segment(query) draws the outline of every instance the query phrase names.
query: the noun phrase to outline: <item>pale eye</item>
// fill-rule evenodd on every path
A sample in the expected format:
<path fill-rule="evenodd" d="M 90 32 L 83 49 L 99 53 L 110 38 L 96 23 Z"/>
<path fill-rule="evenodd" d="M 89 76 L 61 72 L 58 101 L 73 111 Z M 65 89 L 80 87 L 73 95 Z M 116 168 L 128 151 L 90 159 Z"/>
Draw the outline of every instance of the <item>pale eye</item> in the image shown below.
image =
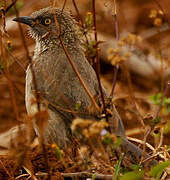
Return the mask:
<path fill-rule="evenodd" d="M 47 25 L 51 24 L 51 19 L 50 18 L 46 18 L 44 21 L 44 24 Z"/>

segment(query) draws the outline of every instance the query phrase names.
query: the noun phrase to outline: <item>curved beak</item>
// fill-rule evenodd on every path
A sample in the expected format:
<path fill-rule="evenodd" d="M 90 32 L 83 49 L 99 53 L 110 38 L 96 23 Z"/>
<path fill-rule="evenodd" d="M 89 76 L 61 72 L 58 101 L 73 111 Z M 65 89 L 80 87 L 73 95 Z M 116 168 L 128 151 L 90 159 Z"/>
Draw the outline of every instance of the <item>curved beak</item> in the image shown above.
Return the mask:
<path fill-rule="evenodd" d="M 34 19 L 31 17 L 27 16 L 23 16 L 21 17 L 17 17 L 12 20 L 14 21 L 28 25 L 32 27 L 34 24 Z"/>

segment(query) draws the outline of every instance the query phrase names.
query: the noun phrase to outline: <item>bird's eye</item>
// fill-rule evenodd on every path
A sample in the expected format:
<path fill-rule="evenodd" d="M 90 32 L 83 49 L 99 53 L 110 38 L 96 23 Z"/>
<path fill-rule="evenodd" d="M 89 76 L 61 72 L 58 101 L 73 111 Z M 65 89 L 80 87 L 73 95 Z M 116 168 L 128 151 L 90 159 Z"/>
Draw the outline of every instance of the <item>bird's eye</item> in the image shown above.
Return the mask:
<path fill-rule="evenodd" d="M 47 25 L 51 24 L 51 19 L 50 18 L 46 18 L 44 21 L 44 24 Z"/>

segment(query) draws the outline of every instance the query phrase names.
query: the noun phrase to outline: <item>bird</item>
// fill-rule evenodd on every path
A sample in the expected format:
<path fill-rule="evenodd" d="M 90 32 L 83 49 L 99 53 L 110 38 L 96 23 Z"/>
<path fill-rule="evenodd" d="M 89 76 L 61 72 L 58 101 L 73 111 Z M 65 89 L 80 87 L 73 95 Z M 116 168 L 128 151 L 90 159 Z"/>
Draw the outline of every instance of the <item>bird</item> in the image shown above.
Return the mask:
<path fill-rule="evenodd" d="M 28 67 L 26 73 L 26 91 L 25 99 L 27 112 L 32 115 L 38 112 L 38 105 L 31 100 L 36 98 L 36 91 L 40 93 L 39 104 L 40 110 L 48 109 L 48 120 L 43 133 L 44 141 L 48 143 L 56 143 L 61 148 L 66 148 L 72 144 L 72 135 L 71 124 L 76 116 L 85 119 L 100 120 L 99 116 L 101 113 L 97 108 L 101 109 L 101 102 L 99 85 L 95 71 L 86 58 L 84 52 L 82 45 L 80 31 L 76 22 L 69 12 L 67 12 L 59 8 L 48 7 L 32 13 L 31 16 L 24 16 L 13 18 L 14 21 L 25 24 L 29 26 L 29 33 L 36 43 L 32 63 Z M 112 116 L 110 117 L 117 126 L 114 131 L 117 137 L 121 137 L 123 139 L 121 149 L 131 156 L 133 161 L 135 162 L 141 158 L 142 154 L 142 150 L 127 140 L 123 123 L 114 105 L 112 107 Z M 69 57 L 76 68 L 80 76 L 92 97 L 89 96 L 73 67 L 69 61 Z M 36 121 L 33 121 L 34 128 L 37 135 L 41 134 Z M 105 100 L 109 99 L 109 96 L 102 84 L 102 90 Z M 75 108 L 77 104 L 79 104 L 79 109 Z M 96 104 L 91 100 L 95 98 Z"/>

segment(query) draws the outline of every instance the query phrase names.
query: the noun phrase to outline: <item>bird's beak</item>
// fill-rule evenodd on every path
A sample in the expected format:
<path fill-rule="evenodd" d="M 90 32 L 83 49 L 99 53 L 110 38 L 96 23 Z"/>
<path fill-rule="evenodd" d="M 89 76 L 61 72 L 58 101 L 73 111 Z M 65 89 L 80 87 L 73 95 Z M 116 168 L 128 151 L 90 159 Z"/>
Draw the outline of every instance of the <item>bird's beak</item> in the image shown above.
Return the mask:
<path fill-rule="evenodd" d="M 35 23 L 34 24 L 34 19 L 31 17 L 27 16 L 23 16 L 21 17 L 17 17 L 12 20 L 14 21 L 28 25 L 32 27 Z"/>

